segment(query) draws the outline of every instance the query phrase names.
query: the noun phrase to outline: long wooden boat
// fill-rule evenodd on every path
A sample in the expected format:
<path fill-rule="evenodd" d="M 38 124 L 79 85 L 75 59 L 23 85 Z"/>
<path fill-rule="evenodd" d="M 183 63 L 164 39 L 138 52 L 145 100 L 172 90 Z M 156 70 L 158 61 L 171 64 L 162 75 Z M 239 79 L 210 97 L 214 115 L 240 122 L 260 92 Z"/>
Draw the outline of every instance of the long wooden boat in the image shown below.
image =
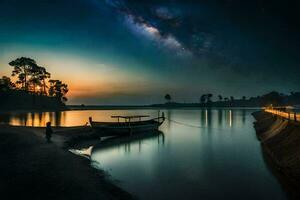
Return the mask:
<path fill-rule="evenodd" d="M 145 115 L 123 116 L 111 116 L 111 118 L 113 118 L 117 119 L 117 122 L 101 122 L 93 121 L 91 117 L 89 119 L 90 124 L 93 129 L 98 136 L 103 137 L 110 136 L 114 136 L 131 135 L 131 134 L 147 132 L 154 131 L 158 131 L 160 125 L 162 125 L 165 119 L 164 114 L 160 117 L 155 118 L 147 120 L 142 120 L 143 118 L 150 117 Z M 121 120 L 125 120 L 123 121 L 121 123 Z"/>

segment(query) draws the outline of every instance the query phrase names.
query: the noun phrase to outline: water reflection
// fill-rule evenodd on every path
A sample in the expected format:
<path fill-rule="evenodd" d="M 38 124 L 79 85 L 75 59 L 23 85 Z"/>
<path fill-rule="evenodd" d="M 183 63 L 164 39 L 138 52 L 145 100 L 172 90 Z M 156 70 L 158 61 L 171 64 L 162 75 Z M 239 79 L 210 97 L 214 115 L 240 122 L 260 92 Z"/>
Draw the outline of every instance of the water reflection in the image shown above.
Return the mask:
<path fill-rule="evenodd" d="M 121 187 L 143 199 L 245 199 L 286 199 L 284 194 L 276 180 L 266 166 L 260 150 L 260 143 L 256 139 L 253 127 L 252 110 L 234 109 L 218 109 L 178 110 L 163 110 L 168 120 L 159 128 L 164 134 L 144 134 L 129 139 L 123 138 L 105 141 L 93 148 L 91 158 L 94 163 L 101 164 L 100 168 L 106 170 L 114 177 L 122 181 Z M 87 111 L 78 111 L 31 113 L 20 113 L 0 114 L 0 123 L 9 123 L 15 125 L 44 126 L 47 121 L 51 121 L 55 126 L 76 126 L 85 124 L 90 116 L 97 121 L 111 121 L 110 115 L 149 115 L 153 117 L 157 117 L 157 110 L 91 110 Z M 173 123 L 176 121 L 181 123 Z"/>
<path fill-rule="evenodd" d="M 223 117 L 223 110 L 219 109 L 218 112 L 218 124 L 219 126 L 222 125 Z"/>
<path fill-rule="evenodd" d="M 32 112 L 22 113 L 16 112 L 0 114 L 0 123 L 15 125 L 28 126 L 44 126 L 49 120 L 53 126 L 78 126 L 86 124 L 88 120 L 88 117 L 92 116 L 94 120 L 103 121 L 111 121 L 110 115 L 127 115 L 139 113 L 140 114 L 147 114 L 156 118 L 157 114 L 156 110 L 131 110 L 110 111 L 92 110 L 90 111 L 75 111 L 53 112 Z M 216 110 L 212 109 L 201 109 L 192 111 L 200 114 L 197 116 L 192 116 L 196 118 L 194 119 L 199 119 L 197 123 L 193 123 L 193 126 L 198 126 L 210 128 L 210 127 L 218 125 L 219 127 L 223 127 L 229 125 L 229 127 L 234 127 L 236 122 L 239 127 L 241 124 L 245 124 L 246 118 L 246 109 L 237 110 L 239 109 L 220 109 Z M 177 120 L 172 114 L 177 110 L 163 110 L 166 114 L 166 118 L 172 120 Z M 183 123 L 189 123 L 194 120 L 191 120 L 188 116 L 187 120 L 183 119 Z M 172 125 L 168 123 L 166 128 L 170 129 Z M 238 120 L 234 120 L 236 116 L 238 116 Z"/>
<path fill-rule="evenodd" d="M 246 118 L 246 110 L 244 109 L 242 109 L 241 113 L 242 111 L 242 120 L 243 124 L 245 124 Z"/>
<path fill-rule="evenodd" d="M 232 127 L 233 119 L 232 110 L 229 110 L 229 126 Z"/>
<path fill-rule="evenodd" d="M 166 114 L 167 119 L 172 119 L 172 110 L 168 110 L 167 109 Z M 167 124 L 167 128 L 170 129 L 170 124 Z"/>
<path fill-rule="evenodd" d="M 204 109 L 200 111 L 200 124 L 201 126 L 205 126 L 206 128 L 207 124 L 207 114 L 206 109 L 205 111 Z"/>
<path fill-rule="evenodd" d="M 205 109 L 201 110 L 170 110 L 165 112 L 168 119 L 161 128 L 163 135 L 140 138 L 133 141 L 125 141 L 108 145 L 100 145 L 94 149 L 91 158 L 96 163 L 100 164 L 102 169 L 108 170 L 112 177 L 121 181 L 120 186 L 142 199 L 245 199 L 286 199 L 276 180 L 269 172 L 261 155 L 259 142 L 257 141 L 253 127 L 253 117 L 249 114 L 253 111 L 230 109 L 218 110 L 212 109 Z"/>
<path fill-rule="evenodd" d="M 157 117 L 157 110 L 85 110 L 81 111 L 74 111 L 52 112 L 18 112 L 4 113 L 0 113 L 0 123 L 8 124 L 12 125 L 21 126 L 45 126 L 46 123 L 50 121 L 53 126 L 80 126 L 84 125 L 88 122 L 88 118 L 91 117 L 97 121 L 112 121 L 111 116 L 114 115 L 133 115 L 137 114 L 142 115 L 146 114 L 153 117 Z M 167 112 L 167 116 L 172 118 L 172 111 Z"/>
<path fill-rule="evenodd" d="M 141 153 L 144 145 L 147 145 L 147 141 L 156 141 L 158 147 L 161 146 L 163 147 L 165 143 L 165 136 L 163 132 L 159 131 L 154 131 L 156 132 L 149 132 L 144 134 L 140 134 L 134 135 L 130 137 L 112 138 L 103 141 L 97 145 L 96 144 L 93 148 L 93 154 L 100 153 L 103 151 L 107 151 L 109 149 L 113 149 L 117 147 L 118 151 L 123 149 L 124 154 L 125 153 L 130 153 L 132 148 L 132 147 L 136 150 Z M 134 148 L 137 147 L 138 145 L 138 148 Z"/>
<path fill-rule="evenodd" d="M 23 126 L 36 126 L 34 127 L 44 126 L 49 120 L 53 126 L 60 126 L 64 124 L 65 118 L 65 112 L 30 112 L 28 113 L 19 113 L 1 114 L 0 121 L 0 123 L 3 123 L 12 125 Z"/>

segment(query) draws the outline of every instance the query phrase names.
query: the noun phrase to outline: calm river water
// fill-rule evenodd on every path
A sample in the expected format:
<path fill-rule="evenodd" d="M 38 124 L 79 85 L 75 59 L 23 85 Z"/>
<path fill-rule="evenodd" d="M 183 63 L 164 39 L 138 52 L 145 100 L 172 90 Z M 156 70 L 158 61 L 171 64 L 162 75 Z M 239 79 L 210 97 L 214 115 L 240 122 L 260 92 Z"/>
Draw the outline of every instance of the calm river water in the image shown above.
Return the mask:
<path fill-rule="evenodd" d="M 149 136 L 121 144 L 104 148 L 100 146 L 93 149 L 92 157 L 93 165 L 107 171 L 115 183 L 141 199 L 149 200 L 156 199 L 288 199 L 276 178 L 272 175 L 263 158 L 260 144 L 256 137 L 251 114 L 253 110 L 242 109 L 200 110 L 189 110 L 164 110 L 165 114 L 168 119 L 161 127 L 162 134 Z M 88 117 L 92 116 L 95 120 L 110 121 L 110 116 L 117 114 L 147 114 L 157 117 L 157 110 L 94 110 L 92 111 L 70 111 L 55 113 L 13 113 L 6 115 L 1 115 L 0 122 L 8 123 L 16 125 L 42 126 L 48 121 L 52 121 L 52 124 L 64 126 L 83 125 L 88 121 Z"/>

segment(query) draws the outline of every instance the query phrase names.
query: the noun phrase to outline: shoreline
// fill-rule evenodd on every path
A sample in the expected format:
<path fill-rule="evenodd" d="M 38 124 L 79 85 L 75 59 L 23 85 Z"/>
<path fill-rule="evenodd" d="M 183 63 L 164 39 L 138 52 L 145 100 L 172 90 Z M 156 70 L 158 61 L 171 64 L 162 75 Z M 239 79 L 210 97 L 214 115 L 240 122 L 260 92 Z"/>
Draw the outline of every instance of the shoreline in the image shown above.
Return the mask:
<path fill-rule="evenodd" d="M 151 109 L 246 109 L 253 110 L 262 109 L 262 107 L 252 106 L 254 107 L 230 106 L 213 106 L 209 107 L 207 106 L 191 105 L 187 105 L 181 104 L 183 105 L 178 105 L 172 106 L 174 105 L 168 105 L 163 104 L 159 105 L 138 105 L 126 106 L 127 105 L 104 106 L 88 105 L 84 106 L 70 105 L 66 105 L 67 109 L 72 111 L 73 110 L 125 110 L 146 109 L 144 110 Z"/>
<path fill-rule="evenodd" d="M 168 106 L 163 106 L 159 107 L 153 106 L 91 106 L 79 107 L 81 106 L 76 107 L 70 106 L 66 106 L 66 108 L 64 109 L 12 109 L 2 109 L 0 110 L 0 114 L 18 113 L 37 112 L 54 112 L 75 111 L 96 110 L 158 110 L 162 109 L 171 110 L 194 110 L 192 109 L 199 110 L 207 109 L 216 110 L 220 109 L 227 110 L 235 109 L 237 110 L 241 109 L 248 110 L 260 110 L 263 108 L 259 107 L 209 107 L 189 106 L 174 106 L 176 107 Z"/>
<path fill-rule="evenodd" d="M 0 125 L 0 153 L 2 158 L 0 162 L 0 190 L 2 193 L 2 197 L 6 197 L 10 199 L 28 198 L 33 199 L 88 199 L 136 199 L 131 195 L 117 186 L 111 181 L 107 179 L 107 174 L 103 171 L 92 167 L 89 160 L 83 157 L 74 154 L 69 151 L 65 143 L 70 138 L 89 133 L 88 127 L 54 128 L 53 143 L 46 143 L 44 136 L 44 128 L 37 128 L 17 126 Z"/>
<path fill-rule="evenodd" d="M 258 139 L 261 143 L 263 153 L 267 156 L 269 161 L 270 167 L 274 169 L 275 173 L 274 173 L 278 178 L 281 184 L 285 186 L 288 190 L 292 191 L 292 197 L 300 198 L 300 159 L 298 155 L 300 155 L 300 123 L 291 121 L 271 114 L 263 111 L 257 111 L 252 114 L 256 120 L 254 123 L 254 127 L 256 131 L 256 135 Z"/>
<path fill-rule="evenodd" d="M 66 107 L 59 109 L 0 109 L 0 113 L 5 113 L 16 112 L 20 113 L 25 112 L 61 112 L 70 110 L 67 106 Z"/>

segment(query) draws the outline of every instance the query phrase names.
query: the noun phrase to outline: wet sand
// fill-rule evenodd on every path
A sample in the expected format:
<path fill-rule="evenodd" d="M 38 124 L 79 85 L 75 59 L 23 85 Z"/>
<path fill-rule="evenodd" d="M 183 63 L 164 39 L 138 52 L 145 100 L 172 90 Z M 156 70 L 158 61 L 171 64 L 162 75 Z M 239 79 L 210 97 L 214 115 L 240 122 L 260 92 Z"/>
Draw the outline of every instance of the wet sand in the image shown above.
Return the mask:
<path fill-rule="evenodd" d="M 40 128 L 15 127 L 4 125 L 0 125 L 0 153 L 1 157 L 0 164 L 0 186 L 1 198 L 6 199 L 42 199 L 46 200 L 51 199 L 65 199 L 79 200 L 83 199 L 87 200 L 98 199 L 133 199 L 134 197 L 116 186 L 106 178 L 106 174 L 102 171 L 96 170 L 90 166 L 90 161 L 83 157 L 77 156 L 68 151 L 66 147 L 65 142 L 69 137 L 73 137 L 82 134 L 90 134 L 90 130 L 88 127 L 66 128 L 55 129 L 56 133 L 53 138 L 53 143 L 46 143 L 43 133 L 44 129 Z"/>

